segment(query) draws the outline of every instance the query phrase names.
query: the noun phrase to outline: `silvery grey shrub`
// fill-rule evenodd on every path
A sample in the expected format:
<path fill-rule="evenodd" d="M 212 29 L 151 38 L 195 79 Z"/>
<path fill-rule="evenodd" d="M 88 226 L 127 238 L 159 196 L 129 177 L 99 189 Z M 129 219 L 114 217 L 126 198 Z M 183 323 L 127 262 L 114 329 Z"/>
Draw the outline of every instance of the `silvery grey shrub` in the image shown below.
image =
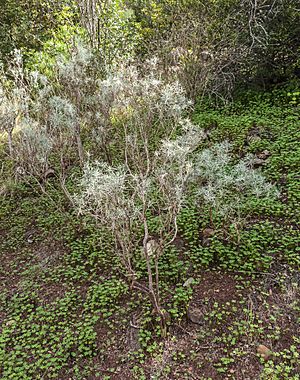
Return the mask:
<path fill-rule="evenodd" d="M 15 162 L 17 166 L 17 174 L 22 175 L 23 179 L 28 176 L 37 178 L 41 178 L 48 169 L 49 167 L 49 159 L 52 149 L 53 143 L 45 128 L 33 120 L 27 118 L 22 120 L 20 128 L 15 137 Z"/>
<path fill-rule="evenodd" d="M 182 134 L 175 139 L 167 138 L 161 141 L 157 150 L 151 152 L 150 142 L 145 138 L 141 147 L 139 140 L 131 135 L 125 136 L 124 149 L 125 159 L 121 166 L 114 167 L 104 162 L 87 163 L 84 167 L 83 176 L 79 185 L 81 190 L 75 199 L 79 212 L 92 215 L 102 226 L 106 226 L 112 234 L 116 245 L 115 251 L 118 255 L 133 285 L 147 292 L 152 302 L 155 311 L 161 319 L 163 331 L 165 331 L 166 316 L 160 300 L 159 291 L 159 279 L 158 260 L 167 246 L 171 244 L 177 235 L 177 218 L 183 206 L 186 195 L 186 186 L 193 169 L 193 165 L 190 155 L 203 139 L 203 133 L 188 120 L 181 120 L 182 126 Z M 148 287 L 144 286 L 138 282 L 133 256 L 141 250 L 147 268 L 148 278 Z M 150 226 L 150 221 L 153 214 L 158 215 L 160 230 L 154 239 Z M 143 132 L 144 125 L 140 123 L 137 127 L 140 133 Z M 134 162 L 142 159 L 146 160 L 142 164 Z M 156 247 L 156 249 L 149 249 L 150 245 Z M 141 238 L 143 242 L 141 248 Z"/>
<path fill-rule="evenodd" d="M 232 146 L 229 142 L 225 141 L 224 142 L 213 145 L 213 146 L 198 153 L 195 158 L 193 181 L 197 186 L 196 196 L 200 202 L 209 205 L 209 207 L 228 221 L 239 221 L 242 217 L 242 209 L 250 197 L 261 198 L 275 197 L 278 196 L 278 192 L 274 185 L 268 182 L 261 172 L 253 167 L 253 157 L 247 156 L 243 159 L 235 162 L 232 152 Z"/>
<path fill-rule="evenodd" d="M 161 320 L 165 321 L 164 311 L 159 298 L 159 282 L 158 259 L 177 234 L 177 218 L 190 191 L 191 179 L 198 198 L 208 204 L 217 212 L 229 218 L 239 215 L 240 207 L 247 195 L 262 196 L 271 194 L 274 189 L 263 177 L 260 173 L 249 167 L 247 161 L 232 163 L 231 145 L 225 142 L 195 153 L 195 150 L 206 136 L 183 115 L 190 105 L 179 82 L 168 82 L 161 77 L 155 60 L 151 60 L 142 74 L 134 65 L 121 67 L 105 79 L 98 81 L 98 93 L 95 97 L 104 108 L 98 108 L 99 118 L 103 133 L 114 130 L 114 119 L 118 119 L 119 132 L 123 139 L 119 141 L 120 156 L 119 165 L 115 166 L 110 162 L 95 161 L 84 166 L 82 179 L 80 183 L 80 192 L 75 199 L 79 212 L 93 215 L 101 225 L 106 226 L 113 235 L 116 245 L 115 250 L 124 266 L 133 286 L 138 286 L 148 293 L 155 309 Z M 142 239 L 142 256 L 146 264 L 148 276 L 148 287 L 143 286 L 138 282 L 133 257 L 135 253 L 140 251 Z M 153 236 L 150 226 L 151 215 L 156 215 L 160 230 Z M 177 134 L 176 138 L 171 137 Z"/>

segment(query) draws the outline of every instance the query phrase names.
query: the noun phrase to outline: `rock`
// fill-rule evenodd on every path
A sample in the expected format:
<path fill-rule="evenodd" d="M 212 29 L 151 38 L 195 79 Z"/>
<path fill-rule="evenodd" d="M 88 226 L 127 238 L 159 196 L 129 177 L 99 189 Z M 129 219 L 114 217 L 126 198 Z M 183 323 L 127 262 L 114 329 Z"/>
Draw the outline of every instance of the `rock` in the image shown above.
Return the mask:
<path fill-rule="evenodd" d="M 258 135 L 254 135 L 256 134 L 252 135 L 251 135 L 247 137 L 247 141 L 249 144 L 257 142 L 261 140 L 261 137 Z"/>
<path fill-rule="evenodd" d="M 6 322 L 6 326 L 9 327 L 15 325 L 16 321 L 14 320 L 9 320 Z"/>
<path fill-rule="evenodd" d="M 266 160 L 267 158 L 271 156 L 271 155 L 270 151 L 266 150 L 262 151 L 262 152 L 257 154 L 257 158 L 262 160 Z"/>
<path fill-rule="evenodd" d="M 192 283 L 193 285 L 195 281 L 194 278 L 191 277 L 187 279 L 183 285 L 183 287 L 188 287 L 192 285 Z"/>
<path fill-rule="evenodd" d="M 22 167 L 18 166 L 17 166 L 15 170 L 16 170 L 16 173 L 22 176 L 23 175 L 25 175 L 25 171 Z"/>
<path fill-rule="evenodd" d="M 193 323 L 201 325 L 204 324 L 204 315 L 201 309 L 197 307 L 193 306 L 189 306 L 187 312 L 187 316 L 189 320 Z"/>
<path fill-rule="evenodd" d="M 203 238 L 208 238 L 212 236 L 213 236 L 215 231 L 211 228 L 205 228 L 203 231 Z"/>
<path fill-rule="evenodd" d="M 259 167 L 265 165 L 265 160 L 272 154 L 267 150 L 265 150 L 257 154 L 255 158 L 253 159 L 252 163 L 254 168 L 257 167 Z"/>
<path fill-rule="evenodd" d="M 265 160 L 257 158 L 254 158 L 252 162 L 253 167 L 255 168 L 265 165 Z"/>
<path fill-rule="evenodd" d="M 153 256 L 158 251 L 159 247 L 158 243 L 153 239 L 149 240 L 148 241 L 146 244 L 146 247 L 147 253 L 149 257 Z"/>
<path fill-rule="evenodd" d="M 214 235 L 215 231 L 211 228 L 205 228 L 202 233 L 202 243 L 204 246 L 208 246 L 210 243 L 210 238 Z"/>
<path fill-rule="evenodd" d="M 29 244 L 35 243 L 34 242 L 35 238 L 34 240 L 35 231 L 34 228 L 30 228 L 25 234 L 24 237 Z"/>
<path fill-rule="evenodd" d="M 174 240 L 172 244 L 173 244 L 178 251 L 182 251 L 184 248 L 185 244 L 184 240 L 180 237 L 177 236 Z"/>
<path fill-rule="evenodd" d="M 266 361 L 271 357 L 272 353 L 272 351 L 264 345 L 259 345 L 257 348 L 257 354 L 265 361 Z"/>

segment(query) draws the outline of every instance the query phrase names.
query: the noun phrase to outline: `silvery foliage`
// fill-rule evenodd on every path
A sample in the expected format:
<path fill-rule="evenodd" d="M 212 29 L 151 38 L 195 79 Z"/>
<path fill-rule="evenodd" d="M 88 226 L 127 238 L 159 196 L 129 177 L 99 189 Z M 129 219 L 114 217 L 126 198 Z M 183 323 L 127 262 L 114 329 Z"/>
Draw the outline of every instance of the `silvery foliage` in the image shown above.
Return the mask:
<path fill-rule="evenodd" d="M 198 185 L 197 196 L 206 203 L 216 210 L 219 214 L 229 217 L 238 213 L 245 202 L 251 196 L 259 198 L 266 197 L 277 196 L 278 192 L 274 186 L 266 180 L 260 171 L 256 170 L 251 167 L 252 157 L 248 156 L 237 163 L 233 163 L 233 157 L 231 153 L 232 145 L 225 141 L 202 151 L 197 156 L 195 162 L 195 167 L 193 175 L 193 179 Z"/>
<path fill-rule="evenodd" d="M 12 100 L 8 98 L 2 86 L 0 86 L 0 130 L 7 131 L 12 130 L 14 127 L 15 119 L 18 113 L 19 109 L 18 104 Z"/>
<path fill-rule="evenodd" d="M 49 155 L 51 154 L 53 143 L 51 139 L 44 128 L 32 119 L 23 119 L 21 127 L 16 137 L 15 142 L 16 160 L 19 168 L 21 168 L 23 174 L 34 175 L 38 176 L 44 173 L 48 168 Z"/>
<path fill-rule="evenodd" d="M 32 96 L 34 100 L 32 103 L 32 114 L 37 115 L 38 118 L 45 118 L 48 113 L 49 107 L 49 99 L 53 96 L 54 92 L 53 87 L 48 78 L 44 75 L 37 71 L 32 71 L 29 76 L 30 84 L 32 91 Z"/>
<path fill-rule="evenodd" d="M 29 112 L 30 99 L 29 94 L 28 87 L 25 80 L 25 75 L 22 56 L 19 50 L 15 50 L 13 53 L 13 57 L 9 65 L 7 70 L 9 77 L 2 67 L 0 67 L 1 70 L 0 75 L 0 131 L 6 132 L 7 134 L 9 153 L 10 157 L 13 158 L 14 154 L 13 134 L 22 117 L 27 117 Z"/>
<path fill-rule="evenodd" d="M 58 57 L 56 65 L 58 74 L 60 79 L 68 86 L 72 88 L 81 87 L 88 84 L 91 79 L 86 74 L 86 70 L 90 63 L 92 58 L 92 53 L 90 49 L 85 46 L 82 42 L 78 40 L 74 45 L 72 49 L 70 57 L 66 58 L 62 56 Z"/>
<path fill-rule="evenodd" d="M 203 131 L 196 126 L 188 119 L 181 119 L 179 123 L 183 132 L 184 133 L 176 138 L 178 139 L 172 140 L 168 139 L 163 141 L 161 151 L 166 158 L 171 161 L 176 161 L 180 162 L 199 145 L 200 141 L 205 137 Z"/>
<path fill-rule="evenodd" d="M 154 58 L 148 65 L 150 69 L 143 76 L 138 70 L 136 66 L 122 66 L 112 73 L 104 80 L 98 81 L 99 93 L 100 98 L 109 105 L 111 109 L 117 112 L 119 111 L 126 110 L 133 116 L 140 116 L 145 110 L 158 116 L 162 119 L 170 118 L 180 118 L 182 114 L 191 104 L 187 99 L 183 87 L 176 81 L 170 83 L 163 79 L 157 67 L 157 62 Z"/>
<path fill-rule="evenodd" d="M 67 147 L 73 147 L 76 138 L 80 160 L 83 156 L 80 129 L 81 124 L 85 117 L 83 110 L 85 109 L 90 90 L 91 78 L 87 73 L 92 57 L 91 51 L 80 41 L 76 41 L 68 57 L 62 55 L 57 58 L 54 70 L 55 80 L 61 85 L 54 87 L 49 80 L 38 73 L 31 73 L 31 79 L 35 93 L 35 113 L 41 123 L 47 125 L 48 131 L 52 138 L 61 157 L 65 154 L 64 149 Z"/>
<path fill-rule="evenodd" d="M 131 180 L 126 172 L 124 167 L 113 168 L 104 162 L 95 161 L 93 164 L 89 163 L 85 164 L 80 184 L 81 194 L 74 197 L 78 207 L 79 214 L 88 213 L 94 215 L 103 225 L 109 225 L 113 229 L 118 228 L 127 217 L 133 218 L 137 211 L 136 207 L 128 195 Z"/>
<path fill-rule="evenodd" d="M 160 215 L 163 223 L 169 223 L 165 230 L 169 230 L 183 202 L 186 182 L 192 171 L 192 165 L 189 156 L 203 135 L 187 120 L 182 120 L 182 115 L 191 104 L 186 97 L 183 89 L 178 82 L 169 82 L 163 79 L 155 59 L 149 62 L 142 73 L 134 66 L 122 66 L 115 70 L 105 79 L 99 79 L 96 83 L 98 90 L 93 99 L 88 99 L 95 104 L 94 113 L 98 119 L 100 129 L 105 133 L 110 131 L 116 117 L 123 125 L 125 133 L 124 143 L 121 147 L 128 159 L 124 161 L 124 166 L 115 168 L 103 162 L 88 163 L 84 166 L 83 175 L 80 185 L 81 192 L 75 198 L 79 211 L 93 215 L 101 224 L 109 226 L 110 230 L 117 236 L 123 235 L 122 244 L 133 244 L 127 235 L 132 233 L 132 228 L 135 223 L 140 226 L 142 222 L 144 209 L 161 211 Z M 158 129 L 167 137 L 156 151 L 150 146 L 152 139 L 156 139 Z M 173 141 L 168 138 L 180 122 L 183 134 Z"/>
<path fill-rule="evenodd" d="M 131 171 L 126 165 L 115 168 L 103 162 L 89 163 L 85 165 L 80 183 L 81 193 L 74 197 L 80 213 L 87 213 L 92 215 L 102 223 L 109 227 L 113 231 L 119 232 L 123 229 L 124 234 L 133 234 L 129 227 L 135 224 L 139 226 L 143 225 L 143 211 L 142 204 L 146 205 L 147 209 L 158 209 L 168 214 L 168 212 L 177 214 L 183 202 L 185 194 L 185 185 L 194 168 L 189 156 L 203 137 L 202 131 L 197 130 L 190 122 L 185 122 L 185 132 L 175 140 L 163 140 L 160 147 L 154 154 L 150 163 L 151 171 L 144 173 Z M 168 215 L 167 220 L 172 223 L 172 216 Z"/>
<path fill-rule="evenodd" d="M 73 133 L 75 126 L 77 118 L 77 114 L 75 106 L 67 99 L 63 98 L 59 96 L 54 96 L 49 99 L 49 121 L 52 131 L 59 130 L 66 132 Z"/>
<path fill-rule="evenodd" d="M 57 78 L 61 85 L 56 94 L 50 101 L 50 123 L 53 128 L 58 127 L 60 131 L 68 134 L 69 142 L 65 141 L 64 146 L 68 143 L 71 147 L 70 140 L 73 136 L 76 141 L 78 157 L 82 165 L 84 160 L 85 154 L 81 137 L 81 127 L 83 122 L 87 119 L 86 114 L 86 110 L 89 105 L 89 99 L 90 95 L 93 91 L 94 81 L 88 70 L 93 69 L 90 64 L 92 59 L 92 52 L 80 41 L 76 41 L 76 43 L 72 48 L 70 56 L 66 59 L 60 58 L 57 62 Z M 60 146 L 64 142 L 60 135 Z"/>
<path fill-rule="evenodd" d="M 162 142 L 160 150 L 156 154 L 159 158 L 161 163 L 158 167 L 155 172 L 156 177 L 159 184 L 159 188 L 161 192 L 165 193 L 169 199 L 169 203 L 174 205 L 179 208 L 180 208 L 185 198 L 186 187 L 189 179 L 193 173 L 194 167 L 190 157 L 193 152 L 199 145 L 205 136 L 203 131 L 191 123 L 190 119 L 185 119 L 180 121 L 181 126 L 183 133 L 174 140 L 167 139 Z"/>
<path fill-rule="evenodd" d="M 142 129 L 147 132 L 147 139 L 155 139 L 158 129 L 168 132 L 177 125 L 181 118 L 183 113 L 191 106 L 191 102 L 186 98 L 184 90 L 177 81 L 169 82 L 164 79 L 159 71 L 157 62 L 154 58 L 147 66 L 143 73 L 139 71 L 137 67 L 133 65 L 122 65 L 114 70 L 104 79 L 98 79 L 96 82 L 97 89 L 94 94 L 88 98 L 88 103 L 87 108 L 90 112 L 85 112 L 84 116 L 88 124 L 93 126 L 93 141 L 97 143 L 105 149 L 109 146 L 108 142 L 114 138 L 114 129 L 116 125 L 125 127 L 127 135 L 132 134 L 138 134 Z"/>

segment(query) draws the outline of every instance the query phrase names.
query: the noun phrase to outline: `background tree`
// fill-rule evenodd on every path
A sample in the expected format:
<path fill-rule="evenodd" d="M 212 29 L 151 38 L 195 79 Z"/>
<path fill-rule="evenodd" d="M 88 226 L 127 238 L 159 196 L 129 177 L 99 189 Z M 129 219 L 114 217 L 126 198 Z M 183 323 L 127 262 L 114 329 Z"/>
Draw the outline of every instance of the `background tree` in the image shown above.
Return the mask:
<path fill-rule="evenodd" d="M 60 25 L 63 25 L 67 19 L 75 21 L 76 17 L 74 11 L 74 1 L 40 0 L 0 0 L 0 6 L 1 10 L 0 17 L 0 59 L 7 60 L 11 51 L 18 49 L 24 52 L 39 50 L 47 39 L 51 38 Z"/>
<path fill-rule="evenodd" d="M 165 69 L 173 76 L 175 71 L 191 97 L 202 95 L 225 99 L 231 96 L 237 85 L 251 82 L 257 85 L 267 85 L 272 82 L 291 78 L 295 69 L 299 64 L 298 60 L 299 50 L 299 8 L 293 0 L 274 1 L 268 0 L 255 1 L 249 0 L 241 0 L 226 1 L 222 0 L 202 2 L 190 0 L 176 2 L 168 0 L 154 2 L 145 0 L 137 2 L 129 2 L 136 15 L 144 44 L 141 44 L 140 56 L 156 54 L 164 63 Z M 282 38 L 287 44 L 281 45 Z"/>
<path fill-rule="evenodd" d="M 138 37 L 137 28 L 135 21 L 135 16 L 133 10 L 127 6 L 126 1 L 120 0 L 80 0 L 77 2 L 81 25 L 87 30 L 88 37 L 91 47 L 96 50 L 101 61 L 101 63 L 104 67 L 116 64 L 121 60 L 133 58 L 139 41 Z"/>

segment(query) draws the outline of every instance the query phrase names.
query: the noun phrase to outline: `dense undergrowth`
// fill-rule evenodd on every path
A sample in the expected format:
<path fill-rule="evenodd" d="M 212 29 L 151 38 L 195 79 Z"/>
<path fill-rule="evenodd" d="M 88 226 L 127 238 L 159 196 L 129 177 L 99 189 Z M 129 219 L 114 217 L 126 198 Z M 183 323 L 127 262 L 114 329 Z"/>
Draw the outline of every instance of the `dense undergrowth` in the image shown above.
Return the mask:
<path fill-rule="evenodd" d="M 223 219 L 191 202 L 182 211 L 179 220 L 179 231 L 174 243 L 160 259 L 161 298 L 170 318 L 167 338 L 162 341 L 159 326 L 155 321 L 150 303 L 143 293 L 130 293 L 126 280 L 126 275 L 115 254 L 111 237 L 88 217 L 79 219 L 66 200 L 54 178 L 47 181 L 47 194 L 41 194 L 36 184 L 11 186 L 0 196 L 0 224 L 1 280 L 0 311 L 1 330 L 0 339 L 0 367 L 1 379 L 180 379 L 261 379 L 266 380 L 299 379 L 300 322 L 299 227 L 300 194 L 299 189 L 300 154 L 299 149 L 299 105 L 292 103 L 285 90 L 267 94 L 247 93 L 222 109 L 197 105 L 192 120 L 209 134 L 205 146 L 228 139 L 232 144 L 236 158 L 243 158 L 248 153 L 255 154 L 257 167 L 280 190 L 280 198 L 273 200 L 248 199 L 242 211 L 244 223 L 237 228 L 232 224 L 224 225 Z M 273 353 L 266 362 L 256 354 L 257 344 L 265 344 Z M 145 263 L 136 256 L 139 279 L 145 277 Z M 76 187 L 71 175 L 67 185 L 71 193 Z M 191 317 L 192 310 L 196 310 L 198 321 Z M 152 222 L 155 230 L 155 217 Z"/>

